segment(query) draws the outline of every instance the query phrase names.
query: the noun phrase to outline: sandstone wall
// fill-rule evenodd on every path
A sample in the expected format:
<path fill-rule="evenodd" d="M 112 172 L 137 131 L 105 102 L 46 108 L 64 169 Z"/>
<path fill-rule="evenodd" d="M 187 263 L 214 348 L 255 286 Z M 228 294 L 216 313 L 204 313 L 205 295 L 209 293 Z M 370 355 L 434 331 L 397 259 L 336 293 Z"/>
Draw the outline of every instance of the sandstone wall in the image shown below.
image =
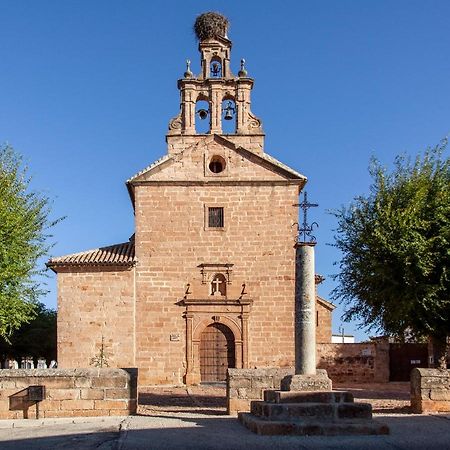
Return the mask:
<path fill-rule="evenodd" d="M 135 414 L 137 405 L 137 369 L 131 369 L 42 369 L 18 370 L 5 369 L 0 371 L 0 419 L 44 418 L 49 417 L 75 417 L 124 415 Z M 45 400 L 38 402 L 29 399 L 29 386 L 45 386 Z"/>
<path fill-rule="evenodd" d="M 389 344 L 384 342 L 379 343 L 331 344 L 318 343 L 317 348 L 317 367 L 327 371 L 329 377 L 335 383 L 345 383 L 349 382 L 354 383 L 389 382 Z"/>
<path fill-rule="evenodd" d="M 69 272 L 62 268 L 58 270 L 57 356 L 59 368 L 91 367 L 95 365 L 94 358 L 99 358 L 103 341 L 103 352 L 109 367 L 134 367 L 134 269 L 123 269 L 86 267 L 77 269 L 72 267 Z"/>
<path fill-rule="evenodd" d="M 332 329 L 332 314 L 330 310 L 324 306 L 320 302 L 316 302 L 316 343 L 331 343 Z"/>
<path fill-rule="evenodd" d="M 264 390 L 271 389 L 280 389 L 281 380 L 288 375 L 294 375 L 294 368 L 283 368 L 267 367 L 269 368 L 247 369 L 228 369 L 227 378 L 227 414 L 236 414 L 239 412 L 246 412 L 250 411 L 250 402 L 253 400 L 262 400 Z"/>
<path fill-rule="evenodd" d="M 438 412 L 450 412 L 450 370 L 438 369 L 414 368 L 411 372 L 411 405 L 413 412 L 417 413 Z"/>
<path fill-rule="evenodd" d="M 250 411 L 250 403 L 254 400 L 262 400 L 264 397 L 264 391 L 270 389 L 280 390 L 282 380 L 287 376 L 294 374 L 294 368 L 284 368 L 266 367 L 268 368 L 244 369 L 228 369 L 227 376 L 227 414 L 236 414 L 239 412 L 246 412 Z M 317 372 L 321 375 L 326 375 L 320 368 Z"/>
<path fill-rule="evenodd" d="M 140 369 L 140 384 L 182 383 L 185 369 L 186 342 L 182 333 L 179 341 L 170 341 L 170 335 L 185 330 L 184 308 L 178 303 L 183 299 L 188 283 L 191 298 L 209 298 L 209 284 L 203 284 L 199 265 L 203 263 L 232 263 L 231 284 L 227 284 L 229 298 L 238 299 L 245 282 L 247 295 L 253 302 L 248 321 L 248 366 L 287 366 L 293 364 L 293 330 L 295 255 L 295 228 L 291 225 L 297 221 L 297 209 L 292 206 L 297 200 L 298 186 L 256 185 L 249 183 L 238 186 L 212 186 L 154 185 L 138 186 L 136 190 L 136 255 L 139 262 L 136 268 L 137 318 L 137 364 Z M 225 227 L 222 231 L 205 228 L 205 209 L 210 205 L 224 206 Z"/>

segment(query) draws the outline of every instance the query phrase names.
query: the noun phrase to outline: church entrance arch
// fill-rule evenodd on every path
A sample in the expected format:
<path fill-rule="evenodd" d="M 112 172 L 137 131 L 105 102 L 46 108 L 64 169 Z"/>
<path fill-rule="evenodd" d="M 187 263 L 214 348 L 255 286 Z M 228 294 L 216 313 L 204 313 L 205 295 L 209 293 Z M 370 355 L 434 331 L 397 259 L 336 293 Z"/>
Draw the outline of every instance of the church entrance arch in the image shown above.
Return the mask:
<path fill-rule="evenodd" d="M 235 348 L 235 340 L 233 332 L 225 325 L 221 323 L 213 323 L 205 328 L 200 337 L 200 368 L 201 382 L 221 382 L 226 380 L 227 369 L 236 367 Z"/>

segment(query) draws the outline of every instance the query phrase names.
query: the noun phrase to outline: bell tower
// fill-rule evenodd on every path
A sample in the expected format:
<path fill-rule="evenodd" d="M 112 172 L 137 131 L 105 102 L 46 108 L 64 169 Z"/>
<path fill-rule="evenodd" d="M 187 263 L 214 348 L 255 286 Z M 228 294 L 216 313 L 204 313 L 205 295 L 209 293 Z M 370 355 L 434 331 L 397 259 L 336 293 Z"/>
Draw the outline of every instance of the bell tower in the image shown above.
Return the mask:
<path fill-rule="evenodd" d="M 166 137 L 169 154 L 177 153 L 208 135 L 215 134 L 222 135 L 234 143 L 256 153 L 264 153 L 264 135 L 261 121 L 251 112 L 251 91 L 253 87 L 254 80 L 248 76 L 245 66 L 245 59 L 241 60 L 240 69 L 237 76 L 232 73 L 230 61 L 232 44 L 227 35 L 229 22 L 225 17 L 217 13 L 208 12 L 197 17 L 194 28 L 199 45 L 201 71 L 197 77 L 191 72 L 191 64 L 188 59 L 183 78 L 178 80 L 178 88 L 180 92 L 180 113 L 170 121 L 168 133 Z M 199 121 L 205 121 L 207 125 L 207 130 L 199 131 Z M 234 125 L 231 132 L 229 125 L 224 132 L 225 123 Z"/>

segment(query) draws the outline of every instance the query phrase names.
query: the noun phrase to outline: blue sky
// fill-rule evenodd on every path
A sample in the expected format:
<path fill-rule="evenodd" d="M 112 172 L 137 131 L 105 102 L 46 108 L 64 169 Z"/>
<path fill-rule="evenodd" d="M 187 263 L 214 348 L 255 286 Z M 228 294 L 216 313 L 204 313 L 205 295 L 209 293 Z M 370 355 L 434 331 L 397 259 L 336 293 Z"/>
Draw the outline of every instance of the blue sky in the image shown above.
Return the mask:
<path fill-rule="evenodd" d="M 223 12 L 231 21 L 229 36 L 233 42 L 232 67 L 236 73 L 242 56 L 246 59 L 249 76 L 254 77 L 253 110 L 262 119 L 266 137 L 266 151 L 307 176 L 309 199 L 320 204 L 309 216 L 321 225 L 317 231 L 316 270 L 328 278 L 318 292 L 327 299 L 334 284 L 330 277 L 337 269 L 332 265 L 340 256 L 332 246 L 335 221 L 326 211 L 349 203 L 354 196 L 367 192 L 370 183 L 367 168 L 371 154 L 389 166 L 397 153 L 414 154 L 439 142 L 450 130 L 450 36 L 448 32 L 450 1 L 379 0 L 303 1 L 189 1 L 34 1 L 0 0 L 0 142 L 8 142 L 24 155 L 33 176 L 32 186 L 54 199 L 53 215 L 68 217 L 54 229 L 54 256 L 124 241 L 133 233 L 133 212 L 123 181 L 167 152 L 164 139 L 169 119 L 178 113 L 179 99 L 175 81 L 183 75 L 186 58 L 191 59 L 193 72 L 199 72 L 199 58 L 192 28 L 196 15 L 209 10 Z M 44 303 L 56 306 L 55 276 L 48 280 L 50 292 Z M 363 339 L 367 334 L 346 322 L 345 331 Z M 333 329 L 339 330 L 342 307 L 336 308 Z"/>

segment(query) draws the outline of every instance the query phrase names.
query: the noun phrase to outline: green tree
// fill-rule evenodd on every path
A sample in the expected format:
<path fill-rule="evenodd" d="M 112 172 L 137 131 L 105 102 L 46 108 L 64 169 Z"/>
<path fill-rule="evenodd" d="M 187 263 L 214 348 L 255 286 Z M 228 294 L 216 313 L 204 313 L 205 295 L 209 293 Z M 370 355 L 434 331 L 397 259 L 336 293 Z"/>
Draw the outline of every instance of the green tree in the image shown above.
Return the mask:
<path fill-rule="evenodd" d="M 50 203 L 48 198 L 36 192 L 30 191 L 30 178 L 27 174 L 27 167 L 23 166 L 21 157 L 8 145 L 2 145 L 0 149 L 0 337 L 8 340 L 13 332 L 36 316 L 36 303 L 39 297 L 44 293 L 38 280 L 39 275 L 44 274 L 44 267 L 38 268 L 39 259 L 48 253 L 50 246 L 47 242 L 49 237 L 48 230 L 60 220 L 53 221 L 49 220 L 50 210 Z"/>
<path fill-rule="evenodd" d="M 46 308 L 44 304 L 38 302 L 35 307 L 36 316 L 28 323 L 23 324 L 19 329 L 15 331 L 8 342 L 4 339 L 0 339 L 0 353 L 4 359 L 7 357 L 13 357 L 20 363 L 21 357 L 31 356 L 36 360 L 40 357 L 44 357 L 48 362 L 56 358 L 56 311 Z"/>
<path fill-rule="evenodd" d="M 443 157 L 447 143 L 446 139 L 441 144 L 419 156 L 413 161 L 404 157 L 396 157 L 394 170 L 390 173 L 373 158 L 369 169 L 373 180 L 369 195 L 356 197 L 349 207 L 345 207 L 333 212 L 338 222 L 334 244 L 342 253 L 338 274 L 334 278 L 339 282 L 332 294 L 333 299 L 342 301 L 348 306 L 344 315 L 345 320 L 357 319 L 365 327 L 378 329 L 397 336 L 403 336 L 407 333 L 417 336 L 430 336 L 434 344 L 436 365 L 446 367 L 446 340 L 450 332 L 450 292 L 449 288 L 450 234 L 450 159 Z"/>

